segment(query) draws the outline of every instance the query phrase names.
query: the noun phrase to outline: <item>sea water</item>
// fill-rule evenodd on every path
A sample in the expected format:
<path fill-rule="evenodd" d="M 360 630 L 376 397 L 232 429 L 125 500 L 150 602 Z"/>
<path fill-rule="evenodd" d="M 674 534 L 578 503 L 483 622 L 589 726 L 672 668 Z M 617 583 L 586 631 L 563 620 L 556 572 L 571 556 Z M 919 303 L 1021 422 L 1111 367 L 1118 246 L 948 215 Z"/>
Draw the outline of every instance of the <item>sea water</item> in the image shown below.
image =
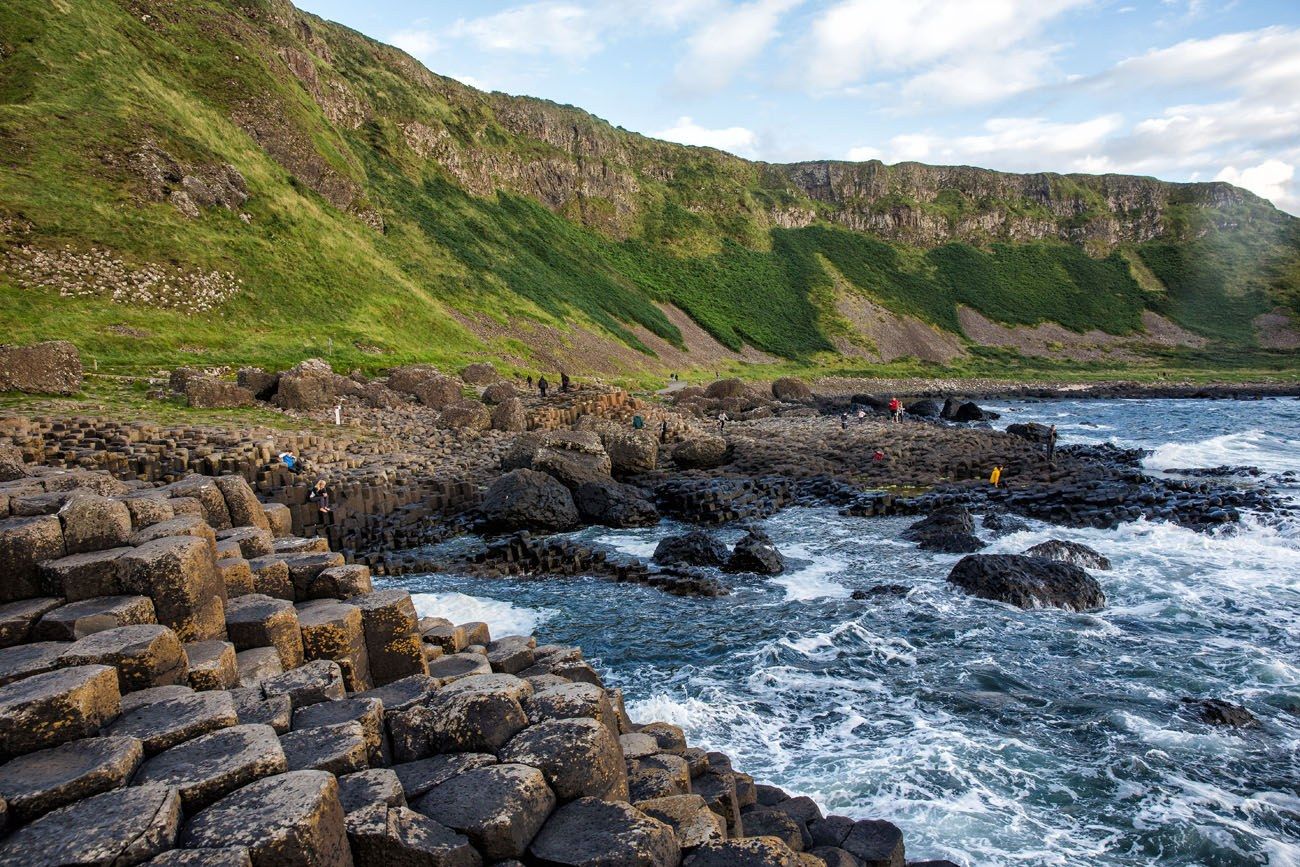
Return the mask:
<path fill-rule="evenodd" d="M 925 553 L 898 538 L 909 520 L 845 518 L 830 509 L 789 509 L 763 523 L 791 564 L 784 576 L 734 579 L 734 594 L 720 599 L 673 598 L 654 590 L 593 579 L 479 580 L 444 574 L 405 579 L 422 613 L 489 622 L 496 634 L 539 630 L 545 641 L 579 644 L 612 684 L 624 688 L 633 719 L 679 723 L 693 744 L 723 750 L 756 779 L 811 796 L 828 812 L 892 820 L 904 830 L 909 857 L 948 857 L 964 865 L 1300 865 L 1300 525 L 1249 514 L 1240 526 L 1211 534 L 1141 520 L 1112 530 L 1066 529 L 1030 521 L 1030 530 L 990 540 L 989 552 L 1019 552 L 1050 537 L 1081 542 L 1110 557 L 1114 570 L 1096 573 L 1109 602 L 1101 612 L 1025 611 L 963 595 L 943 581 L 957 556 Z M 1114 401 L 1000 402 L 1001 425 L 1019 421 L 1055 423 L 1063 442 L 1106 442 L 1149 449 L 1147 469 L 1253 464 L 1269 476 L 1300 465 L 1300 401 Z M 1187 712 L 1182 697 L 1213 697 L 1244 704 L 1261 720 L 1258 729 L 1212 729 Z M 627 532 L 591 529 L 575 535 L 630 556 L 648 558 L 659 538 L 684 528 L 668 524 Z M 852 600 L 851 591 L 883 584 L 905 585 L 908 594 Z M 732 543 L 741 531 L 723 528 L 719 537 Z"/>

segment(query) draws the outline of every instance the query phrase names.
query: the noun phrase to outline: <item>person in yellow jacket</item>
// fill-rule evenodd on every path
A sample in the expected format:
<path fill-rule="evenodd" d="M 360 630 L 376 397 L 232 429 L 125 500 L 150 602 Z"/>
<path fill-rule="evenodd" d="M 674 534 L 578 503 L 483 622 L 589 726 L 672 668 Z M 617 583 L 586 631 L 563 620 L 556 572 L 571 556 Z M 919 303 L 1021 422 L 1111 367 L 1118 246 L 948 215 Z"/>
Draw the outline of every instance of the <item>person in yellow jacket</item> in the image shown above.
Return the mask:
<path fill-rule="evenodd" d="M 1003 468 L 999 465 L 994 467 L 989 478 L 990 483 L 995 487 L 999 487 L 1000 485 Z"/>

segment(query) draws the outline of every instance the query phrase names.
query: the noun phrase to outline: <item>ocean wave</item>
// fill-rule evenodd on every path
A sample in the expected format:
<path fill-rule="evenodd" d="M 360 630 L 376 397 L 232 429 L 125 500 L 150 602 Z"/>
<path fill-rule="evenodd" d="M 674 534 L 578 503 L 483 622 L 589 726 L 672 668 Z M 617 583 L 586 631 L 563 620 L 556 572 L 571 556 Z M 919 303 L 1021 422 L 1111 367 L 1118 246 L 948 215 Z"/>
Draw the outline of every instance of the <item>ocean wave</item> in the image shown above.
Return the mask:
<path fill-rule="evenodd" d="M 1280 435 L 1257 429 L 1224 434 L 1189 442 L 1168 442 L 1157 446 L 1144 462 L 1145 468 L 1158 471 L 1173 468 L 1232 466 L 1255 466 L 1267 472 L 1282 472 L 1296 468 L 1296 456 L 1300 449 L 1300 440 L 1288 439 Z"/>
<path fill-rule="evenodd" d="M 554 615 L 553 609 L 521 607 L 507 601 L 490 598 L 472 596 L 457 592 L 413 593 L 412 599 L 419 617 L 441 617 L 456 623 L 480 621 L 486 623 L 493 636 L 512 635 L 531 635 L 536 628 Z"/>

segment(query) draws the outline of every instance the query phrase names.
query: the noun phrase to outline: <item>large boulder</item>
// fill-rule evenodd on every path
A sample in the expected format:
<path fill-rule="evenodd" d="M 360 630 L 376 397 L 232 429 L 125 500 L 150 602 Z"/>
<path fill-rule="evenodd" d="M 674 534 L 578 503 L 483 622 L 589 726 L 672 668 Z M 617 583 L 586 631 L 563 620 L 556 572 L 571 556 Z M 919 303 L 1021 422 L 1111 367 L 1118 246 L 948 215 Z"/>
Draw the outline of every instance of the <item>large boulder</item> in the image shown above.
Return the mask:
<path fill-rule="evenodd" d="M 500 532 L 511 532 L 524 529 L 558 531 L 570 529 L 578 523 L 579 516 L 569 489 L 548 474 L 530 469 L 516 469 L 500 477 L 490 485 L 479 508 L 486 528 Z"/>
<path fill-rule="evenodd" d="M 1028 423 L 1017 423 L 1009 425 L 1006 429 L 1007 433 L 1037 444 L 1046 444 L 1050 437 L 1050 427 L 1033 421 Z"/>
<path fill-rule="evenodd" d="M 743 538 L 737 542 L 726 564 L 726 570 L 732 572 L 741 572 L 772 575 L 780 574 L 785 568 L 785 559 L 768 535 L 758 527 L 751 527 Z"/>
<path fill-rule="evenodd" d="M 677 444 L 672 451 L 672 459 L 680 468 L 707 468 L 716 466 L 726 461 L 728 451 L 727 442 L 723 437 L 710 434 L 696 434 Z"/>
<path fill-rule="evenodd" d="M 459 379 L 444 375 L 435 369 L 425 365 L 416 365 L 394 369 L 390 374 L 387 383 L 390 389 L 412 395 L 422 404 L 439 410 L 462 399 L 464 383 Z"/>
<path fill-rule="evenodd" d="M 982 598 L 1006 602 L 1022 608 L 1058 607 L 1079 611 L 1095 610 L 1104 606 L 1105 598 L 1099 583 L 1080 567 L 1039 557 L 1016 555 L 967 555 L 955 565 L 946 580 L 971 594 Z"/>
<path fill-rule="evenodd" d="M 346 825 L 355 867 L 394 867 L 398 865 L 427 865 L 439 867 L 479 867 L 483 860 L 470 844 L 468 838 L 402 805 L 376 803 L 347 814 Z"/>
<path fill-rule="evenodd" d="M 482 393 L 482 401 L 491 406 L 499 405 L 518 397 L 515 387 L 510 382 L 500 381 L 487 386 Z"/>
<path fill-rule="evenodd" d="M 469 400 L 461 400 L 444 406 L 439 419 L 439 427 L 451 430 L 467 430 L 484 431 L 490 429 L 492 424 L 492 418 L 491 411 L 481 402 Z"/>
<path fill-rule="evenodd" d="M 935 418 L 940 416 L 941 410 L 940 406 L 935 400 L 923 399 L 912 402 L 905 407 L 905 412 L 910 415 L 922 418 Z"/>
<path fill-rule="evenodd" d="M 1245 707 L 1219 699 L 1197 699 L 1185 697 L 1180 700 L 1189 710 L 1193 711 L 1200 720 L 1210 725 L 1221 727 L 1243 728 L 1260 726 L 1258 718 Z"/>
<path fill-rule="evenodd" d="M 503 401 L 494 407 L 491 414 L 491 425 L 493 430 L 508 432 L 522 432 L 526 430 L 528 425 L 528 418 L 523 402 L 516 396 Z"/>
<path fill-rule="evenodd" d="M 790 377 L 785 377 L 774 381 L 771 388 L 772 394 L 776 400 L 792 403 L 810 403 L 813 399 L 812 392 L 806 383 L 802 380 Z"/>
<path fill-rule="evenodd" d="M 358 384 L 341 375 L 336 374 L 326 360 L 313 358 L 307 360 L 280 374 L 276 393 L 273 400 L 276 405 L 286 409 L 309 410 L 332 408 L 340 397 L 358 393 Z"/>
<path fill-rule="evenodd" d="M 683 565 L 722 567 L 727 561 L 730 555 L 725 545 L 703 530 L 695 529 L 683 534 L 665 537 L 657 545 L 653 555 L 654 562 L 660 565 Z"/>
<path fill-rule="evenodd" d="M 0 392 L 15 390 L 32 393 L 73 394 L 80 390 L 83 379 L 83 369 L 78 350 L 69 341 L 50 341 L 27 346 L 0 345 Z"/>
<path fill-rule="evenodd" d="M 619 528 L 654 525 L 659 521 L 659 514 L 654 504 L 644 497 L 638 488 L 610 480 L 585 482 L 574 491 L 573 499 L 583 522 Z"/>
<path fill-rule="evenodd" d="M 1086 569 L 1111 570 L 1111 564 L 1108 558 L 1087 546 L 1078 543 L 1061 540 L 1049 540 L 1033 546 L 1024 552 L 1025 556 L 1041 557 L 1051 560 L 1072 564 Z"/>
<path fill-rule="evenodd" d="M 657 437 L 649 431 L 620 431 L 608 435 L 604 441 L 611 464 L 612 472 L 619 476 L 637 475 L 654 471 L 658 465 L 659 443 Z"/>
<path fill-rule="evenodd" d="M 183 392 L 190 407 L 199 408 L 238 408 L 256 406 L 256 398 L 252 391 L 235 383 L 222 380 L 212 376 L 199 376 L 187 378 Z"/>
<path fill-rule="evenodd" d="M 278 385 L 278 375 L 257 367 L 248 367 L 237 370 L 236 383 L 241 387 L 248 390 L 257 400 L 268 401 L 272 399 Z"/>
<path fill-rule="evenodd" d="M 461 379 L 471 385 L 489 385 L 502 379 L 491 363 L 485 362 L 469 364 L 460 373 Z"/>
<path fill-rule="evenodd" d="M 742 380 L 733 378 L 716 380 L 708 385 L 704 391 L 704 397 L 717 400 L 731 398 L 743 398 L 747 393 L 747 388 Z"/>
<path fill-rule="evenodd" d="M 916 542 L 921 549 L 946 553 L 968 553 L 982 549 L 986 545 L 974 535 L 974 522 L 970 513 L 962 507 L 948 507 L 939 510 L 908 527 L 900 536 L 904 539 Z"/>
<path fill-rule="evenodd" d="M 539 449 L 531 457 L 531 469 L 548 473 L 573 490 L 588 482 L 601 482 L 610 479 L 612 470 L 611 460 L 597 434 L 587 431 L 555 431 L 543 435 Z"/>

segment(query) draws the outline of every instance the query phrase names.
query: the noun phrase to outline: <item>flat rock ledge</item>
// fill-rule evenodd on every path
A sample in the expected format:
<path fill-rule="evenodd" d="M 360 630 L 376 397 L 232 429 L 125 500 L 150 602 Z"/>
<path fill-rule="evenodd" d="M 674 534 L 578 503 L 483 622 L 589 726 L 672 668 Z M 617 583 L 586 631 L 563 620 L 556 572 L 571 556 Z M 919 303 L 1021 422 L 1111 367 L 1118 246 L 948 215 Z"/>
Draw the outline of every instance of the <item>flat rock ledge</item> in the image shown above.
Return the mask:
<path fill-rule="evenodd" d="M 0 864 L 39 867 L 62 865 L 157 865 L 369 867 L 416 864 L 480 867 L 485 864 L 580 865 L 904 865 L 902 833 L 890 823 L 823 815 L 815 803 L 754 782 L 723 754 L 690 746 L 682 730 L 665 722 L 634 723 L 579 648 L 540 643 L 534 636 L 492 636 L 486 625 L 418 615 L 407 591 L 373 588 L 369 569 L 329 550 L 323 539 L 296 538 L 277 504 L 262 504 L 242 476 L 191 476 L 161 487 L 129 485 L 101 472 L 27 473 L 0 483 Z M 745 569 L 777 569 L 779 555 L 755 534 Z"/>

